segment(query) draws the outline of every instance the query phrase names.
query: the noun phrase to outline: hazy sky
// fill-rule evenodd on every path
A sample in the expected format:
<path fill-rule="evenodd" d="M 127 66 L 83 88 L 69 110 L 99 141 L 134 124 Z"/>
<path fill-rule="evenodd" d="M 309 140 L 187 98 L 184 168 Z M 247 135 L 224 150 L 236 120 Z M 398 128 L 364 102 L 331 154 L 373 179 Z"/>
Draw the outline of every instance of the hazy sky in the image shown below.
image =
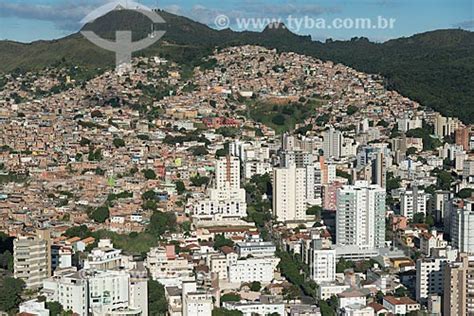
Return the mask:
<path fill-rule="evenodd" d="M 188 0 L 184 1 L 178 0 L 134 0 L 142 4 L 153 8 L 157 7 L 175 13 L 186 16 L 216 28 L 216 17 L 224 15 L 229 19 L 219 20 L 226 26 L 228 21 L 230 27 L 236 30 L 248 29 L 260 30 L 259 24 L 264 25 L 268 18 L 288 24 L 288 16 L 296 21 L 292 30 L 301 34 L 310 35 L 316 40 L 323 40 L 327 38 L 340 39 L 348 39 L 355 36 L 364 36 L 377 41 L 384 41 L 389 39 L 437 29 L 456 28 L 474 30 L 474 0 L 301 0 L 277 1 L 263 0 Z M 98 7 L 110 1 L 102 0 L 0 0 L 0 39 L 5 39 L 26 42 L 42 39 L 53 39 L 63 37 L 79 30 L 81 19 Z M 332 27 L 335 20 L 339 23 L 344 20 L 349 20 L 348 26 L 356 19 L 369 19 L 374 23 L 378 23 L 379 16 L 385 19 L 394 19 L 393 28 L 376 28 L 364 29 L 351 27 Z M 242 27 L 242 21 L 250 21 L 249 27 Z M 311 27 L 311 21 L 319 22 L 318 27 Z M 329 27 L 321 27 L 322 18 Z M 264 19 L 259 21 L 251 19 Z"/>

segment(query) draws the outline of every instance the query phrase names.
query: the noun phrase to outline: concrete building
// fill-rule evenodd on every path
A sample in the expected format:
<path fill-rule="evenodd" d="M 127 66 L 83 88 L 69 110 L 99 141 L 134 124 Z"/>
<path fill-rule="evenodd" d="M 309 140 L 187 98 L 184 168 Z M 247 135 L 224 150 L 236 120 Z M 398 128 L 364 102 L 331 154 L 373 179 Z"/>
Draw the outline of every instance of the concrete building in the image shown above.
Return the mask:
<path fill-rule="evenodd" d="M 459 119 L 455 118 L 448 117 L 444 117 L 440 114 L 437 114 L 436 118 L 435 119 L 435 135 L 439 137 L 443 137 L 451 135 L 458 129 L 459 129 L 460 125 L 461 125 Z"/>
<path fill-rule="evenodd" d="M 443 315 L 446 316 L 466 316 L 474 314 L 474 257 L 466 254 L 460 254 L 459 259 L 455 262 L 448 265 L 446 270 L 444 286 Z"/>
<path fill-rule="evenodd" d="M 279 258 L 273 257 L 268 257 L 264 258 L 252 258 L 240 259 L 235 262 L 229 266 L 228 274 L 229 278 L 229 282 L 233 283 L 237 283 L 250 282 L 256 281 L 264 283 L 268 283 L 272 281 L 274 277 L 274 272 L 280 260 Z"/>
<path fill-rule="evenodd" d="M 157 247 L 151 248 L 147 255 L 145 265 L 148 269 L 153 280 L 157 281 L 166 286 L 180 286 L 185 281 L 192 279 L 193 265 L 185 258 L 176 256 L 175 252 L 175 248 L 172 244 L 165 247 Z"/>
<path fill-rule="evenodd" d="M 308 255 L 309 261 L 310 275 L 311 279 L 318 283 L 323 282 L 331 282 L 335 281 L 336 277 L 336 250 L 332 249 L 324 249 L 322 246 L 322 241 L 317 239 L 312 240 Z"/>
<path fill-rule="evenodd" d="M 294 165 L 287 168 L 278 168 L 274 169 L 273 178 L 273 212 L 278 221 L 286 222 L 289 221 L 305 220 L 307 207 L 306 198 L 306 168 L 298 168 Z"/>
<path fill-rule="evenodd" d="M 101 271 L 91 270 L 82 270 L 77 272 L 64 272 L 44 281 L 44 285 L 42 293 L 48 301 L 60 303 L 65 310 L 70 310 L 81 316 L 96 315 L 100 316 L 117 315 L 148 315 L 148 297 L 147 280 L 145 279 L 131 277 L 130 272 L 125 270 L 105 270 Z"/>
<path fill-rule="evenodd" d="M 449 262 L 447 258 L 426 258 L 422 259 L 418 259 L 416 263 L 416 300 L 423 303 L 427 301 L 428 297 L 433 294 L 442 294 L 444 290 L 444 281 L 445 267 Z"/>
<path fill-rule="evenodd" d="M 383 299 L 383 306 L 388 309 L 389 312 L 395 315 L 405 315 L 410 313 L 416 311 L 420 310 L 420 304 L 407 297 L 398 298 L 391 296 L 385 296 Z"/>
<path fill-rule="evenodd" d="M 400 197 L 400 203 L 401 215 L 409 219 L 413 219 L 414 214 L 421 213 L 426 214 L 427 206 L 427 196 L 423 190 L 419 190 L 416 186 L 415 188 L 408 189 L 401 192 Z"/>
<path fill-rule="evenodd" d="M 341 158 L 342 147 L 344 139 L 342 132 L 334 129 L 332 126 L 331 128 L 323 132 L 322 137 L 323 135 L 323 150 L 325 158 L 333 158 L 337 159 Z"/>
<path fill-rule="evenodd" d="M 242 312 L 243 316 L 264 315 L 272 315 L 276 314 L 281 315 L 285 315 L 285 303 L 275 303 L 253 302 L 224 302 L 223 305 L 224 308 L 230 310 L 236 310 Z"/>
<path fill-rule="evenodd" d="M 462 253 L 474 253 L 474 232 L 472 228 L 474 225 L 474 211 L 466 210 L 458 210 L 453 213 L 451 224 L 451 234 L 452 245 L 456 248 Z"/>
<path fill-rule="evenodd" d="M 115 249 L 110 239 L 101 239 L 98 244 L 98 246 L 91 251 L 87 258 L 84 262 L 84 269 L 90 269 L 103 270 L 114 269 L 120 267 L 122 262 L 122 257 L 120 249 Z"/>
<path fill-rule="evenodd" d="M 341 246 L 347 246 L 351 245 L 366 249 L 380 248 L 384 247 L 385 241 L 385 199 L 386 193 L 384 189 L 376 185 L 369 185 L 367 181 L 356 181 L 355 185 L 347 185 L 338 190 L 337 199 L 336 234 L 337 244 Z"/>
<path fill-rule="evenodd" d="M 223 220 L 231 221 L 237 218 L 241 218 L 247 216 L 246 207 L 246 201 L 245 190 L 240 187 L 240 161 L 238 157 L 228 156 L 219 158 L 216 162 L 215 167 L 215 173 L 214 186 L 208 192 L 209 198 L 199 201 L 194 208 L 194 216 L 203 221 L 219 221 Z"/>
<path fill-rule="evenodd" d="M 206 291 L 198 290 L 195 280 L 189 282 L 183 282 L 182 287 L 182 316 L 205 316 L 212 315 L 213 305 L 213 297 L 212 293 Z"/>
<path fill-rule="evenodd" d="M 48 230 L 40 230 L 33 236 L 19 236 L 14 241 L 14 277 L 18 279 L 22 279 L 25 283 L 27 289 L 37 289 L 42 287 L 42 281 L 51 276 L 51 241 Z"/>

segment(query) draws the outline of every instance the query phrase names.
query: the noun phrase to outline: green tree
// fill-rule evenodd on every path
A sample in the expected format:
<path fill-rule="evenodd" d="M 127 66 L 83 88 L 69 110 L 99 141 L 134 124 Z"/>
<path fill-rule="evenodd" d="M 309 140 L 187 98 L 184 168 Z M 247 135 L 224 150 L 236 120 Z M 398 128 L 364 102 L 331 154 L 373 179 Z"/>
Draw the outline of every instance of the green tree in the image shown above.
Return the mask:
<path fill-rule="evenodd" d="M 157 178 L 157 176 L 154 170 L 150 169 L 146 169 L 142 171 L 144 175 L 144 177 L 148 180 L 153 180 Z"/>
<path fill-rule="evenodd" d="M 229 310 L 222 308 L 214 308 L 212 312 L 212 316 L 242 316 L 243 314 L 242 312 L 235 310 Z"/>
<path fill-rule="evenodd" d="M 110 215 L 109 208 L 106 206 L 101 206 L 92 211 L 90 215 L 90 218 L 99 223 L 103 223 L 108 219 Z"/>
<path fill-rule="evenodd" d="M 113 140 L 113 144 L 116 148 L 125 147 L 125 145 L 126 145 L 124 140 L 120 138 L 116 138 Z"/>
<path fill-rule="evenodd" d="M 55 316 L 62 315 L 63 311 L 64 313 L 63 307 L 60 303 L 56 302 L 46 302 L 46 308 L 49 310 L 50 316 Z"/>
<path fill-rule="evenodd" d="M 22 300 L 21 298 L 21 294 L 25 286 L 25 284 L 22 280 L 9 277 L 0 280 L 0 289 L 1 287 L 0 296 L 0 310 L 3 311 L 9 312 L 13 311 L 17 309 Z"/>
<path fill-rule="evenodd" d="M 205 146 L 197 146 L 189 148 L 189 152 L 190 150 L 194 156 L 204 156 L 208 154 L 210 154 L 209 153 Z"/>
<path fill-rule="evenodd" d="M 411 147 L 407 149 L 406 155 L 408 156 L 415 155 L 417 153 L 417 149 L 415 147 Z"/>
<path fill-rule="evenodd" d="M 181 195 L 186 192 L 186 188 L 184 182 L 182 181 L 177 181 L 175 184 L 178 195 Z"/>
<path fill-rule="evenodd" d="M 148 311 L 149 315 L 157 316 L 166 315 L 168 310 L 168 305 L 165 294 L 165 289 L 163 285 L 156 281 L 150 280 L 148 282 Z"/>
<path fill-rule="evenodd" d="M 221 296 L 221 302 L 239 302 L 241 299 L 240 295 L 233 293 L 228 293 Z"/>
<path fill-rule="evenodd" d="M 234 247 L 234 242 L 231 240 L 224 237 L 224 235 L 220 234 L 219 234 L 215 236 L 214 243 L 214 249 L 216 249 L 216 250 L 224 246 Z"/>
<path fill-rule="evenodd" d="M 256 292 L 260 291 L 262 286 L 260 282 L 256 281 L 253 281 L 250 285 L 250 290 Z"/>
<path fill-rule="evenodd" d="M 209 177 L 201 176 L 198 174 L 195 176 L 190 178 L 190 180 L 193 186 L 197 187 L 201 187 L 202 185 L 206 185 L 208 184 L 210 180 Z"/>
<path fill-rule="evenodd" d="M 473 195 L 474 191 L 473 189 L 463 189 L 458 192 L 457 196 L 462 199 L 466 199 L 471 197 Z"/>
<path fill-rule="evenodd" d="M 157 237 L 161 237 L 165 233 L 168 231 L 174 231 L 176 224 L 176 217 L 174 213 L 168 213 L 170 212 L 164 213 L 159 211 L 155 211 L 150 219 L 150 223 L 148 227 L 148 231 L 152 234 Z"/>
<path fill-rule="evenodd" d="M 312 206 L 306 210 L 306 214 L 309 215 L 314 215 L 318 222 L 321 218 L 322 208 L 321 206 L 314 205 L 316 206 Z"/>
<path fill-rule="evenodd" d="M 91 232 L 86 225 L 82 225 L 80 226 L 75 226 L 70 228 L 66 230 L 65 235 L 68 237 L 78 237 L 82 239 L 89 237 L 93 234 Z"/>
<path fill-rule="evenodd" d="M 274 116 L 271 121 L 272 121 L 273 124 L 281 126 L 285 125 L 285 120 L 286 122 L 285 116 L 281 115 L 282 114 L 278 114 Z"/>
<path fill-rule="evenodd" d="M 13 258 L 14 260 L 12 253 L 8 250 L 7 249 L 4 253 L 0 254 L 0 268 L 3 269 L 13 272 Z"/>
<path fill-rule="evenodd" d="M 294 285 L 292 285 L 283 289 L 283 296 L 286 301 L 289 302 L 293 301 L 297 299 L 301 296 L 301 291 L 298 286 Z"/>

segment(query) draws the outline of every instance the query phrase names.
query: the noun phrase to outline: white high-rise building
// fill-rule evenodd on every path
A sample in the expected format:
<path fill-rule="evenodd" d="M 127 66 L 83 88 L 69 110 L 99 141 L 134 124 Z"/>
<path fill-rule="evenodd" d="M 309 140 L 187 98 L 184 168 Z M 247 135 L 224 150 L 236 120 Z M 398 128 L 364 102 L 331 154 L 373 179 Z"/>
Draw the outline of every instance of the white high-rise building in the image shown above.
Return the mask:
<path fill-rule="evenodd" d="M 474 226 L 474 211 L 466 210 L 456 210 L 452 217 L 451 226 L 451 235 L 452 245 L 459 250 L 460 253 L 467 253 L 474 254 L 474 230 L 472 229 Z"/>
<path fill-rule="evenodd" d="M 294 165 L 287 168 L 278 168 L 274 169 L 273 180 L 273 211 L 278 221 L 290 221 L 305 220 L 307 207 L 306 198 L 306 168 L 298 168 Z"/>
<path fill-rule="evenodd" d="M 238 157 L 226 156 L 228 157 L 222 157 L 216 161 L 215 173 L 214 188 L 208 190 L 209 198 L 200 201 L 194 208 L 194 213 L 197 218 L 201 220 L 205 220 L 209 221 L 220 220 L 228 221 L 237 218 L 241 218 L 247 216 L 246 207 L 246 196 L 245 189 L 240 187 L 240 161 Z"/>
<path fill-rule="evenodd" d="M 344 138 L 342 132 L 334 129 L 332 126 L 331 128 L 323 132 L 323 149 L 325 158 L 334 158 L 339 159 L 341 156 L 342 146 Z"/>
<path fill-rule="evenodd" d="M 385 203 L 386 193 L 384 189 L 376 185 L 369 185 L 367 181 L 356 181 L 355 185 L 347 185 L 338 190 L 337 197 L 336 234 L 337 244 L 341 246 L 351 245 L 366 249 L 380 248 L 385 246 Z"/>
<path fill-rule="evenodd" d="M 336 277 L 336 250 L 332 249 L 324 249 L 322 246 L 322 242 L 320 239 L 316 239 L 311 242 L 311 246 L 309 250 L 309 263 L 310 273 L 311 279 L 318 283 L 325 282 L 331 282 L 335 281 Z"/>
<path fill-rule="evenodd" d="M 420 302 L 426 302 L 430 294 L 442 294 L 444 290 L 444 274 L 445 268 L 448 262 L 448 258 L 425 258 L 423 259 L 418 259 L 416 263 L 416 300 Z"/>
<path fill-rule="evenodd" d="M 426 214 L 427 206 L 427 202 L 428 198 L 424 191 L 425 190 L 420 190 L 416 187 L 404 191 L 400 193 L 400 204 L 401 212 L 402 216 L 406 217 L 411 220 L 415 214 L 420 213 Z"/>

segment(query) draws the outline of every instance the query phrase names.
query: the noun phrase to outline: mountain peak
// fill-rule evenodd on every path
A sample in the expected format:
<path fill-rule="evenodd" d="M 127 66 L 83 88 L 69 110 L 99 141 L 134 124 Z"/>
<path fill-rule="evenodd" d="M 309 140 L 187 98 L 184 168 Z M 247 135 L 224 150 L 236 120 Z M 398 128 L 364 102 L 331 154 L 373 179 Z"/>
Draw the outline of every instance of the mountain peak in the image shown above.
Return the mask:
<path fill-rule="evenodd" d="M 267 25 L 264 30 L 263 33 L 267 32 L 271 32 L 284 31 L 287 33 L 289 33 L 293 34 L 287 27 L 284 23 L 280 22 L 272 22 Z"/>

